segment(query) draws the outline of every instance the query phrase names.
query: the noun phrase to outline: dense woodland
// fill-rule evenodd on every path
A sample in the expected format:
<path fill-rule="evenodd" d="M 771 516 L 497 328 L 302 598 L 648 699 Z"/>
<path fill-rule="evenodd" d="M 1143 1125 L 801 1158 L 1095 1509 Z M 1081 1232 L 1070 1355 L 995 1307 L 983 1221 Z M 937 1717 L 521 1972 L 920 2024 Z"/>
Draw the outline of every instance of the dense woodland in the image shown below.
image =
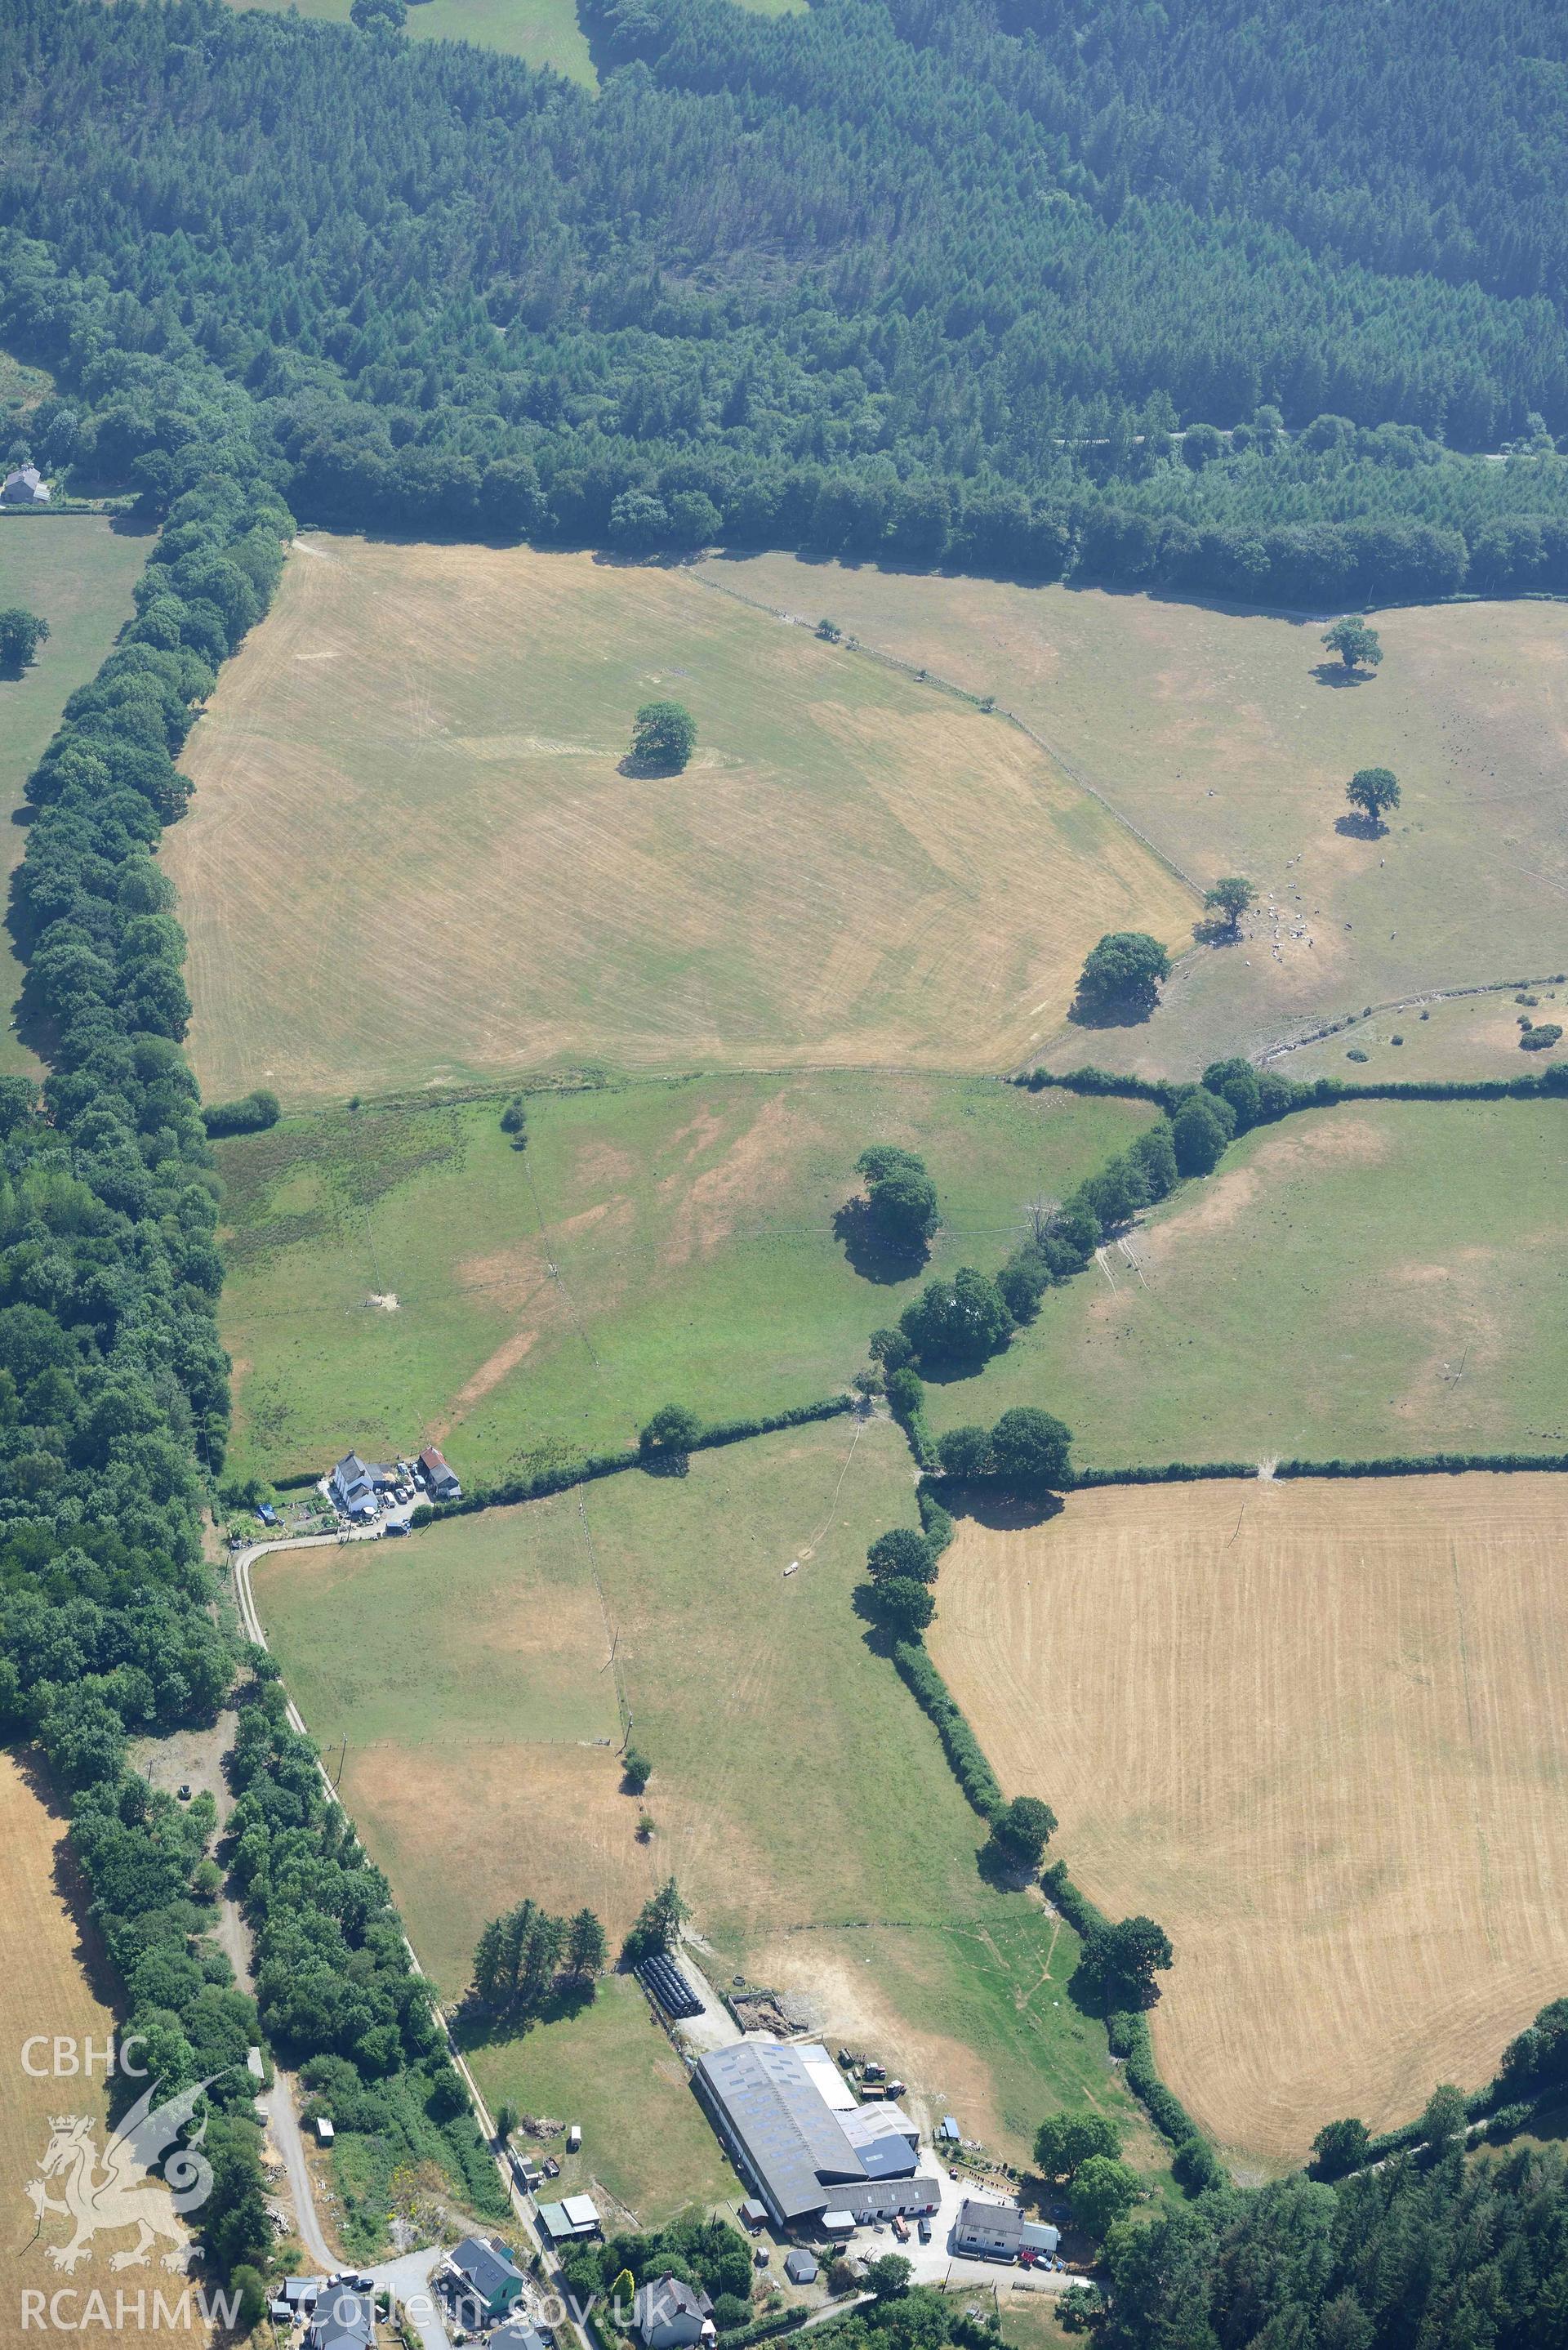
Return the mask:
<path fill-rule="evenodd" d="M 774 20 L 712 0 L 584 0 L 604 82 L 599 98 L 496 55 L 183 1 L 131 10 L 63 0 L 16 0 L 0 28 L 0 233 L 39 241 L 39 261 L 111 297 L 113 350 L 177 353 L 188 338 L 246 394 L 278 488 L 311 519 L 556 536 L 649 552 L 711 541 L 1326 602 L 1568 584 L 1568 363 L 1560 188 L 1568 113 L 1563 21 L 1545 5 L 1291 9 L 1217 5 L 936 7 L 927 0 L 835 0 Z M 5 331 L 63 373 L 66 397 L 37 419 L 36 454 L 105 479 L 136 464 L 153 508 L 183 484 L 180 440 L 94 347 L 74 353 L 23 252 L 10 259 Z"/>

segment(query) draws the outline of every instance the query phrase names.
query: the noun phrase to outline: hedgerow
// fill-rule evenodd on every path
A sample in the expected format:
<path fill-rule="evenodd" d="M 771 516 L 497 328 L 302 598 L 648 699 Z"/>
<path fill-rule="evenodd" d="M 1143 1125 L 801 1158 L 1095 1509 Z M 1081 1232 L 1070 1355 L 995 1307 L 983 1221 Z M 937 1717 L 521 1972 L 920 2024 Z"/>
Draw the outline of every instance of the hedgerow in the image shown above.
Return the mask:
<path fill-rule="evenodd" d="M 1005 1809 L 1005 1801 L 995 1775 L 965 1718 L 923 1645 L 899 1641 L 893 1649 L 894 1661 L 902 1678 L 937 1728 L 947 1757 L 966 1799 L 988 1825 Z"/>
<path fill-rule="evenodd" d="M 431 1505 L 431 1518 L 447 1519 L 542 1498 L 591 1482 L 650 1464 L 643 1452 L 627 1450 L 585 1456 L 550 1466 L 524 1477 L 472 1487 L 457 1500 Z M 854 1409 L 855 1398 L 846 1393 L 766 1416 L 757 1416 L 701 1427 L 687 1449 L 691 1451 L 717 1449 L 761 1435 L 842 1416 Z"/>

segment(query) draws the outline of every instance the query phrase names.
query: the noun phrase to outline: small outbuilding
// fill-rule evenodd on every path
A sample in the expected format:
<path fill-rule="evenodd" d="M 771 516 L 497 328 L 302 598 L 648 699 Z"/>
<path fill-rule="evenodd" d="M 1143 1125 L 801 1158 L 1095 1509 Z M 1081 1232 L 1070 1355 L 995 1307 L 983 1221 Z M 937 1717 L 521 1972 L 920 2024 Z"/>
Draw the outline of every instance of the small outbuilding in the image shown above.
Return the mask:
<path fill-rule="evenodd" d="M 739 2216 L 743 2226 L 753 2234 L 758 2231 L 767 2223 L 767 2209 L 758 2198 L 748 2198 L 742 2202 L 739 2208 Z"/>
<path fill-rule="evenodd" d="M 318 2144 L 324 2147 L 331 2145 L 335 2138 L 335 2129 L 333 2122 L 327 2116 L 317 2116 L 314 2126 Z"/>
<path fill-rule="evenodd" d="M 786 2253 L 784 2264 L 786 2275 L 796 2285 L 806 2285 L 815 2282 L 818 2274 L 818 2264 L 809 2251 L 796 2247 Z"/>
<path fill-rule="evenodd" d="M 420 1462 L 433 1499 L 442 1503 L 461 1499 L 462 1488 L 438 1449 L 431 1447 L 422 1451 L 420 1455 Z"/>
<path fill-rule="evenodd" d="M 713 2333 L 711 2303 L 704 2292 L 666 2273 L 648 2281 L 635 2293 L 632 2307 L 632 2325 L 645 2350 L 688 2350 Z"/>
<path fill-rule="evenodd" d="M 538 2220 L 554 2243 L 588 2240 L 601 2233 L 601 2222 L 595 2205 L 587 2196 L 576 2196 L 538 2206 Z"/>

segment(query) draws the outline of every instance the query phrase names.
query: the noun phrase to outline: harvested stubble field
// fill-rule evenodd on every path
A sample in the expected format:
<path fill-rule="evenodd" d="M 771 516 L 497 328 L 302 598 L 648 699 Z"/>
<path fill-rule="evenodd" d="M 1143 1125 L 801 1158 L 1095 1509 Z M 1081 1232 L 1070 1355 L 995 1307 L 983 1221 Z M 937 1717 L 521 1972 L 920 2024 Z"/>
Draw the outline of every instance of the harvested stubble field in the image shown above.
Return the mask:
<path fill-rule="evenodd" d="M 376 1459 L 429 1439 L 444 1443 L 469 1482 L 629 1441 L 654 1408 L 674 1398 L 710 1419 L 779 1411 L 836 1392 L 866 1359 L 867 1340 L 932 1273 L 1004 1255 L 1032 1199 L 1061 1195 L 1128 1141 L 1151 1114 L 1140 1105 L 1023 1093 L 991 1079 L 805 1075 L 718 1077 L 530 1097 L 527 1151 L 513 1149 L 494 1099 L 452 1107 L 410 1106 L 306 1115 L 220 1147 L 228 1227 L 223 1331 L 237 1369 L 233 1466 L 242 1475 L 317 1472 L 352 1444 Z M 856 1270 L 834 1228 L 860 1150 L 874 1139 L 925 1153 L 946 1219 L 925 1274 L 874 1280 Z"/>
<path fill-rule="evenodd" d="M 686 1479 L 629 1474 L 532 1505 L 441 1525 L 410 1540 L 274 1556 L 257 1567 L 257 1604 L 308 1724 L 327 1747 L 347 1738 L 344 1800 L 392 1882 L 415 1944 L 448 1997 L 462 1990 L 482 1922 L 528 1893 L 560 1909 L 593 1905 L 616 1941 L 652 1885 L 674 1870 L 725 1981 L 732 1970 L 809 1999 L 826 2032 L 882 2045 L 924 2106 L 963 2113 L 966 2129 L 1020 2159 L 1042 2112 L 1058 2101 L 1096 2103 L 1130 2123 L 1135 2158 L 1148 2160 L 1148 2139 L 1108 2066 L 1102 2033 L 1067 1999 L 1075 1939 L 1026 1895 L 991 1890 L 975 1871 L 980 1825 L 960 1797 L 934 1732 L 887 1661 L 872 1652 L 849 1607 L 870 1538 L 914 1517 L 908 1448 L 888 1422 L 815 1426 L 694 1458 Z M 591 2011 L 473 2055 L 487 2096 L 591 2123 L 594 2175 L 646 2220 L 734 2188 L 660 2037 L 645 2036 L 615 1984 Z M 646 1845 L 606 1732 L 616 1726 L 612 1671 L 619 1674 L 638 1743 L 655 1766 L 645 1801 L 657 1827 Z M 566 1690 L 576 1716 L 545 1726 L 544 1690 Z"/>
<path fill-rule="evenodd" d="M 1222 1053 L 1254 1054 L 1366 1003 L 1568 964 L 1568 608 L 1533 601 L 1408 608 L 1373 615 L 1386 655 L 1380 671 L 1357 684 L 1334 683 L 1320 640 L 1324 623 L 1096 590 L 1073 590 L 810 564 L 774 555 L 709 568 L 750 597 L 814 619 L 823 611 L 865 641 L 1012 709 L 1199 885 L 1238 871 L 1273 894 L 1282 914 L 1276 961 L 1272 921 L 1254 917 L 1243 944 L 1199 951 L 1147 1025 L 1065 1032 L 1049 1050 L 1155 1076 L 1195 1073 Z M 1348 776 L 1366 765 L 1388 765 L 1400 775 L 1404 799 L 1385 838 L 1339 832 Z"/>
<path fill-rule="evenodd" d="M 36 660 L 19 677 L 0 670 L 0 820 L 12 819 L 23 802 L 23 785 L 55 730 L 68 695 L 89 680 L 110 650 L 119 627 L 132 616 L 131 588 L 147 558 L 151 535 L 144 526 L 116 525 L 98 516 L 0 515 L 0 608 L 20 605 L 48 620 L 51 633 Z M 5 1019 L 0 1028 L 0 1074 L 39 1075 L 40 1065 L 8 1023 L 23 978 L 7 933 L 0 941 L 0 997 Z M 21 858 L 26 833 L 15 820 L 5 823 L 5 846 L 0 852 L 0 884 Z"/>
<path fill-rule="evenodd" d="M 47 2247 L 69 2241 L 72 2226 L 57 2213 L 47 2214 L 35 2236 L 26 2220 L 25 2190 L 46 2150 L 52 2115 L 90 2114 L 100 2158 L 106 2134 L 107 2101 L 101 2055 L 91 2078 L 49 2075 L 54 2041 L 94 2043 L 100 2053 L 115 2031 L 115 2014 L 107 1999 L 109 1962 L 82 1924 L 88 1897 L 78 1880 L 67 1841 L 67 1813 L 26 1758 L 0 1752 L 0 2188 L 5 2194 L 11 2259 L 0 2299 L 0 2345 L 36 2337 L 47 2317 L 28 2317 L 21 2296 L 26 2291 L 48 2297 L 65 2288 L 57 2322 L 133 2345 L 174 2341 L 185 2350 L 200 2350 L 212 2337 L 191 2304 L 182 2306 L 185 2282 L 151 2262 L 109 2275 L 106 2257 L 132 2249 L 136 2239 L 129 2229 L 100 2235 L 90 2267 L 67 2277 L 48 2261 Z M 161 2287 L 166 2307 L 187 2323 L 157 2324 L 152 2294 Z M 47 2044 L 31 2049 L 28 2061 L 47 2075 L 35 2078 L 23 2064 L 24 2044 L 41 2033 Z M 95 2285 L 102 2296 L 103 2316 L 92 2313 L 88 2297 Z M 123 2322 L 117 2323 L 117 2290 L 125 2295 Z M 145 2323 L 137 2322 L 137 2293 L 142 2293 Z M 58 2199 L 62 2189 L 57 2178 L 47 2190 Z"/>
<path fill-rule="evenodd" d="M 967 1521 L 944 1564 L 932 1651 L 1008 1790 L 1045 1794 L 1062 1819 L 1056 1848 L 1085 1891 L 1115 1915 L 1147 1910 L 1168 1929 L 1178 1956 L 1152 2022 L 1158 2061 L 1172 2086 L 1220 2141 L 1270 2163 L 1299 2160 L 1324 2121 L 1354 2112 L 1376 2130 L 1414 2116 L 1439 2079 L 1476 2087 L 1490 2078 L 1504 2041 L 1568 1984 L 1568 1670 L 1562 1562 L 1568 1534 L 1568 1481 L 1526 1475 L 1111 1491 L 1072 1497 L 1048 1523 L 1002 1531 Z"/>
<path fill-rule="evenodd" d="M 1475 1451 L 1568 1451 L 1568 1243 L 1561 1207 L 1568 1135 L 1568 1103 L 1544 1102 L 1355 1103 L 1297 1115 L 1232 1144 L 1214 1176 L 1187 1185 L 1075 1280 L 1046 1295 L 1038 1318 L 977 1377 L 930 1386 L 930 1419 L 939 1429 L 993 1419 L 1013 1403 L 1043 1404 L 1073 1426 L 1077 1461 L 1095 1465 Z"/>
<path fill-rule="evenodd" d="M 191 941 L 193 1058 L 209 1098 L 267 1083 L 293 1102 L 593 1062 L 633 1067 L 802 1065 L 1001 1068 L 1035 1046 L 1062 1021 L 1085 950 L 1104 931 L 1137 923 L 1176 941 L 1191 920 L 1187 895 L 1144 849 L 1016 732 L 706 590 L 689 569 L 616 567 L 580 556 L 314 536 L 294 552 L 272 611 L 231 662 L 184 757 L 197 796 L 165 849 Z M 666 695 L 688 703 L 700 728 L 697 755 L 680 776 L 623 774 L 635 709 Z"/>

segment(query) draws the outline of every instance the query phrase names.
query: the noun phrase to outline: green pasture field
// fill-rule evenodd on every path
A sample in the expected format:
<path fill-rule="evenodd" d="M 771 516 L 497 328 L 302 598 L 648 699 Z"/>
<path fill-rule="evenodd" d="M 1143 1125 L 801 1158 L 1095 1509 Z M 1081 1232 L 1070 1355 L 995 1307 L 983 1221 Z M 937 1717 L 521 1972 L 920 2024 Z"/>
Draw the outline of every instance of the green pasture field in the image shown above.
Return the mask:
<path fill-rule="evenodd" d="M 1038 1319 L 976 1378 L 930 1386 L 929 1418 L 937 1430 L 992 1419 L 1013 1403 L 1045 1405 L 1070 1424 L 1080 1465 L 1510 1450 L 1563 1451 L 1568 1443 L 1568 1244 L 1561 1210 L 1568 1107 L 1559 1101 L 1346 1104 L 1258 1129 L 1231 1148 L 1215 1176 L 1187 1185 L 1086 1273 L 1046 1295 Z"/>
<path fill-rule="evenodd" d="M 1133 594 L 1017 585 L 817 564 L 774 555 L 707 566 L 708 574 L 770 605 L 814 619 L 825 614 L 864 640 L 1012 711 L 1200 886 L 1239 871 L 1272 894 L 1282 920 L 1256 916 L 1241 944 L 1199 950 L 1183 967 L 1154 1019 L 1139 1027 L 1064 1031 L 1040 1057 L 1054 1065 L 1064 1055 L 1153 1075 L 1192 1075 L 1220 1054 L 1257 1054 L 1366 1004 L 1568 964 L 1568 837 L 1562 822 L 1568 607 L 1527 601 L 1407 608 L 1374 613 L 1384 663 L 1359 683 L 1337 683 L 1320 640 L 1325 620 L 1237 611 Z M 1349 775 L 1369 764 L 1393 768 L 1404 793 L 1387 835 L 1371 839 L 1338 830 Z"/>
<path fill-rule="evenodd" d="M 449 1085 L 512 1082 L 526 1072 L 805 1066 L 1007 1070 L 1064 1017 L 1085 953 L 1105 930 L 1133 922 L 1177 940 L 1191 918 L 1187 895 L 1158 862 L 1017 732 L 710 591 L 690 567 L 617 564 L 517 547 L 379 541 L 311 534 L 296 544 L 272 608 L 231 661 L 183 756 L 196 796 L 164 849 L 189 935 L 192 1060 L 209 1099 L 269 1085 L 292 1105 Z M 666 696 L 691 707 L 700 739 L 684 772 L 644 774 L 628 765 L 636 710 Z"/>
<path fill-rule="evenodd" d="M 131 588 L 147 559 L 151 534 L 98 517 L 13 514 L 0 515 L 0 607 L 22 605 L 48 620 L 52 634 L 20 678 L 0 671 L 0 823 L 4 821 L 7 845 L 0 854 L 0 881 L 20 859 L 26 837 L 16 816 L 23 805 L 23 785 L 57 726 L 65 702 L 74 690 L 89 680 L 109 650 L 119 629 L 132 615 Z M 36 1075 L 40 1065 L 8 1022 L 23 977 L 8 940 L 0 940 L 0 989 L 8 1024 L 0 1034 L 0 1073 Z M 15 378 L 29 377 L 36 371 L 15 369 Z"/>
<path fill-rule="evenodd" d="M 776 1412 L 839 1391 L 866 1360 L 867 1341 L 935 1270 L 1001 1261 L 1034 1199 L 1061 1196 L 1128 1142 L 1152 1114 L 1141 1105 L 1022 1092 L 989 1078 L 788 1074 L 718 1077 L 529 1097 L 529 1145 L 518 1152 L 498 1124 L 504 1097 L 452 1107 L 403 1105 L 291 1118 L 271 1131 L 219 1144 L 227 1232 L 223 1334 L 234 1360 L 237 1405 L 231 1463 L 236 1473 L 286 1477 L 321 1469 L 352 1444 L 376 1458 L 441 1440 L 462 1477 L 483 1480 L 629 1441 L 654 1408 L 679 1399 L 708 1419 Z M 876 1280 L 852 1266 L 834 1219 L 858 1187 L 853 1162 L 871 1140 L 898 1142 L 926 1156 L 945 1221 L 923 1274 Z"/>
<path fill-rule="evenodd" d="M 515 56 L 535 68 L 550 68 L 591 88 L 597 88 L 597 76 L 573 0 L 423 0 L 409 6 L 405 30 L 409 36 L 421 38 L 464 40 Z M 351 0 L 290 0 L 304 17 L 348 24 Z M 277 14 L 274 0 L 229 0 L 239 8 L 273 5 Z"/>
<path fill-rule="evenodd" d="M 1153 2168 L 1154 2147 L 1108 2064 L 1103 2035 L 1067 1998 L 1076 1943 L 1033 1896 L 991 1889 L 975 1868 L 981 1828 L 960 1795 L 934 1731 L 850 1608 L 867 1543 L 888 1524 L 915 1523 L 910 1461 L 899 1431 L 878 1420 L 819 1424 L 693 1458 L 687 1478 L 628 1475 L 522 1508 L 443 1523 L 410 1539 L 269 1556 L 254 1571 L 263 1623 L 313 1734 L 343 1759 L 342 1794 L 370 1850 L 389 1873 L 417 1950 L 448 2000 L 462 1989 L 479 1927 L 528 1893 L 563 1910 L 589 1903 L 617 1941 L 652 1885 L 675 1873 L 721 1983 L 735 1972 L 809 2001 L 825 2033 L 877 2048 L 929 2112 L 956 2111 L 967 2132 L 1019 2161 L 1043 2113 L 1061 2102 L 1092 2102 L 1128 2124 L 1133 2158 Z M 584 2173 L 649 2222 L 735 2192 L 675 2062 L 641 2022 L 623 1981 L 605 1986 L 595 2007 L 470 2055 L 487 2100 L 585 2124 Z M 621 1791 L 618 1760 L 600 1740 L 617 1677 L 653 1775 L 642 1801 Z M 553 1674 L 568 1710 L 546 1728 L 537 1695 Z M 636 1834 L 644 1803 L 656 1825 L 646 1844 Z"/>

